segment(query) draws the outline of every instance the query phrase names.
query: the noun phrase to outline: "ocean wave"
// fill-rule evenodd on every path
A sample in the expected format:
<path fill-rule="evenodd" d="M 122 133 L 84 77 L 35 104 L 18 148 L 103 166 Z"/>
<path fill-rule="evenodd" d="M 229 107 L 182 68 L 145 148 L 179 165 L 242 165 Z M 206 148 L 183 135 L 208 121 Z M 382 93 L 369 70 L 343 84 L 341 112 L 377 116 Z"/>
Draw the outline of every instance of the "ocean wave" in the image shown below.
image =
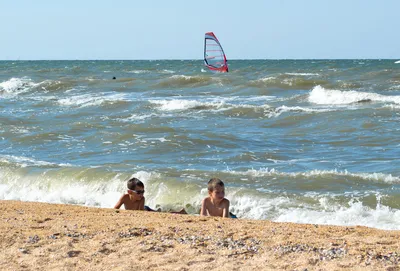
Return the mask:
<path fill-rule="evenodd" d="M 166 69 L 164 69 L 160 71 L 161 73 L 170 74 L 177 73 L 175 71 Z"/>
<path fill-rule="evenodd" d="M 28 92 L 33 88 L 39 85 L 38 83 L 33 82 L 30 78 L 26 77 L 21 77 L 23 78 L 12 78 L 6 81 L 0 83 L 0 95 L 4 98 L 10 97 L 14 97 L 20 94 Z"/>
<path fill-rule="evenodd" d="M 338 87 L 341 89 L 352 90 L 357 89 L 361 89 L 363 86 L 364 85 L 358 82 L 352 82 L 340 80 L 337 80 L 336 82 L 328 84 L 326 85 L 332 88 L 336 88 Z"/>
<path fill-rule="evenodd" d="M 253 170 L 238 172 L 226 171 L 212 174 L 221 176 L 226 183 L 226 196 L 231 202 L 230 208 L 239 218 L 256 219 L 268 219 L 273 221 L 338 225 L 360 225 L 385 229 L 400 229 L 400 211 L 387 206 L 389 201 L 398 202 L 396 197 L 382 194 L 373 190 L 367 190 L 362 193 L 355 191 L 332 193 L 316 189 L 295 193 L 290 188 L 284 189 L 289 182 L 283 182 L 282 177 L 289 176 L 307 183 L 309 179 L 319 175 L 329 179 L 330 175 L 350 176 L 377 181 L 395 182 L 399 184 L 399 178 L 386 174 L 354 174 L 346 172 L 328 171 L 318 171 L 287 173 L 262 169 L 257 171 Z M 138 171 L 133 174 L 114 172 L 103 167 L 52 167 L 42 161 L 35 161 L 22 157 L 6 158 L 12 164 L 14 159 L 17 164 L 28 162 L 37 166 L 34 170 L 24 167 L 0 163 L 0 200 L 17 200 L 72 204 L 108 208 L 112 208 L 120 197 L 126 190 L 126 181 L 133 176 L 138 178 L 144 183 L 146 192 L 146 205 L 166 211 L 184 208 L 191 214 L 198 214 L 202 198 L 207 197 L 207 190 L 203 175 L 210 175 L 205 172 L 173 172 L 167 175 L 156 172 Z M 275 182 L 279 182 L 284 191 L 276 190 Z M 263 176 L 260 180 L 253 178 Z"/>
<path fill-rule="evenodd" d="M 67 167 L 72 166 L 71 164 L 67 163 L 58 163 L 60 164 L 43 161 L 37 160 L 33 158 L 25 157 L 21 156 L 5 155 L 0 155 L 0 165 L 5 165 L 15 167 L 21 167 L 21 168 L 33 166 L 58 167 Z"/>
<path fill-rule="evenodd" d="M 389 90 L 394 91 L 392 90 L 396 91 L 399 91 L 400 89 L 400 84 L 398 85 L 394 85 L 389 87 Z"/>
<path fill-rule="evenodd" d="M 201 102 L 194 100 L 175 99 L 171 100 L 150 100 L 149 102 L 158 106 L 158 109 L 162 111 L 181 111 L 191 109 L 201 110 L 212 109 L 218 109 L 223 107 L 224 106 L 224 102 L 223 101 L 215 102 Z"/>
<path fill-rule="evenodd" d="M 125 173 L 121 173 L 110 171 L 104 168 L 70 167 L 64 167 L 59 169 L 43 167 L 33 170 L 25 168 L 16 168 L 11 165 L 0 165 L 0 200 L 17 200 L 72 204 L 97 207 L 112 208 L 123 193 L 127 190 L 126 183 L 129 178 L 134 177 L 138 178 L 144 183 L 146 191 L 146 204 L 154 208 L 162 207 L 160 208 L 165 211 L 172 209 L 180 209 L 184 207 L 193 212 L 197 212 L 200 205 L 201 200 L 206 194 L 199 194 L 199 187 L 195 184 L 186 183 L 183 187 L 180 181 L 162 176 L 158 172 L 136 171 L 134 175 Z"/>
<path fill-rule="evenodd" d="M 330 208 L 318 209 L 308 208 L 304 206 L 291 208 L 285 210 L 281 210 L 280 213 L 273 221 L 280 222 L 286 222 L 327 225 L 354 226 L 364 226 L 388 230 L 400 230 L 400 210 L 393 209 L 378 202 L 375 208 L 368 207 L 361 201 L 352 198 L 347 205 L 330 204 Z M 325 198 L 328 202 L 330 200 Z"/>
<path fill-rule="evenodd" d="M 287 106 L 283 105 L 278 107 L 274 107 L 270 105 L 266 104 L 262 105 L 255 105 L 241 104 L 239 105 L 227 105 L 224 109 L 223 114 L 227 116 L 233 117 L 254 118 L 277 118 L 284 114 L 288 113 L 292 116 L 296 116 L 296 119 L 293 119 L 293 123 L 299 123 L 299 114 L 308 114 L 321 113 L 325 112 L 334 111 L 333 109 L 325 109 L 311 108 L 296 106 Z"/>
<path fill-rule="evenodd" d="M 76 87 L 77 81 L 75 80 L 48 80 L 48 79 L 39 82 L 35 82 L 31 79 L 27 77 L 23 77 L 21 78 L 11 78 L 10 80 L 0 83 L 0 95 L 4 98 L 8 98 L 15 97 L 21 94 L 34 93 L 38 92 L 39 93 L 46 93 L 63 90 L 62 91 L 73 89 L 75 85 Z"/>
<path fill-rule="evenodd" d="M 300 73 L 293 72 L 291 73 L 284 73 L 287 75 L 302 76 L 320 76 L 320 74 L 318 73 L 304 73 L 298 72 Z"/>
<path fill-rule="evenodd" d="M 161 111 L 177 111 L 196 110 L 200 111 L 203 110 L 208 111 L 212 110 L 219 111 L 225 111 L 224 114 L 228 115 L 237 116 L 252 112 L 256 114 L 263 113 L 266 108 L 269 108 L 269 105 L 265 103 L 267 102 L 275 100 L 274 96 L 243 97 L 240 96 L 227 97 L 216 96 L 200 100 L 181 99 L 159 100 L 150 100 L 149 102 L 157 106 L 157 109 Z"/>
<path fill-rule="evenodd" d="M 274 109 L 274 110 L 268 113 L 267 115 L 269 118 L 273 117 L 277 117 L 281 115 L 282 114 L 290 112 L 299 113 L 321 113 L 325 112 L 334 111 L 331 109 L 327 109 L 309 108 L 297 106 L 291 107 L 293 106 L 287 106 L 283 105 Z"/>
<path fill-rule="evenodd" d="M 95 95 L 91 94 L 87 94 L 77 95 L 57 100 L 57 103 L 62 106 L 75 107 L 83 108 L 84 107 L 98 106 L 107 105 L 112 105 L 117 103 L 124 102 L 124 103 L 128 101 L 127 95 L 120 93 L 117 94 L 113 93 L 104 93 Z"/>
<path fill-rule="evenodd" d="M 114 82 L 121 83 L 134 83 L 137 79 L 138 78 L 124 77 L 117 77 L 117 78 L 112 80 L 108 79 L 97 79 L 97 80 L 100 84 L 104 84 L 105 82 L 114 83 Z"/>
<path fill-rule="evenodd" d="M 198 87 L 207 85 L 211 83 L 216 83 L 222 85 L 224 84 L 225 79 L 217 77 L 205 76 L 197 76 L 177 75 L 173 75 L 173 76 L 163 79 L 153 87 L 162 88 L 168 88 L 189 87 Z"/>
<path fill-rule="evenodd" d="M 245 172 L 229 172 L 238 175 L 246 175 L 254 177 L 263 177 L 267 176 L 282 177 L 298 178 L 300 177 L 304 179 L 315 177 L 331 178 L 332 177 L 354 177 L 360 180 L 372 181 L 373 182 L 391 184 L 396 183 L 400 183 L 400 177 L 392 176 L 391 174 L 377 173 L 351 173 L 345 170 L 344 171 L 332 170 L 313 170 L 305 172 L 296 172 L 290 173 L 284 172 L 280 172 L 274 169 L 262 168 L 258 170 L 251 169 Z"/>
<path fill-rule="evenodd" d="M 46 80 L 44 81 L 43 81 L 38 84 L 39 88 L 45 91 L 49 92 L 63 90 L 69 90 L 75 86 L 77 82 L 68 80 L 69 81 L 51 80 Z"/>
<path fill-rule="evenodd" d="M 294 74 L 286 73 L 288 74 L 283 74 L 275 76 L 270 76 L 261 78 L 254 80 L 248 82 L 247 85 L 253 87 L 274 87 L 284 89 L 308 89 L 317 85 L 323 85 L 328 83 L 328 81 L 316 78 L 313 78 L 317 75 L 311 75 L 313 76 L 307 75 L 312 78 L 309 78 L 305 75 L 299 76 L 298 74 Z"/>
<path fill-rule="evenodd" d="M 118 198 L 120 194 L 116 192 L 116 188 L 122 183 L 120 180 L 120 174 L 110 173 L 103 170 L 82 168 L 74 168 L 68 167 L 63 169 L 53 170 L 29 171 L 15 170 L 10 174 L 7 168 L 3 168 L 0 174 L 2 178 L 0 185 L 0 198 L 4 200 L 15 200 L 34 201 L 54 203 L 76 204 L 90 206 L 97 206 L 112 207 Z M 114 203 L 108 201 L 107 199 L 111 199 L 112 195 Z M 107 177 L 107 181 L 100 182 L 97 180 L 105 180 Z"/>
<path fill-rule="evenodd" d="M 151 104 L 156 105 L 158 110 L 163 111 L 179 111 L 196 110 L 200 111 L 202 110 L 209 111 L 213 110 L 221 112 L 222 110 L 224 115 L 232 117 L 259 118 L 265 117 L 270 118 L 275 118 L 285 113 L 308 113 L 306 114 L 321 113 L 335 111 L 335 109 L 302 107 L 300 106 L 289 106 L 283 105 L 275 108 L 269 104 L 277 99 L 273 96 L 243 97 L 237 96 L 235 97 L 215 97 L 206 99 L 201 101 L 195 100 L 180 99 L 162 100 L 149 100 Z M 133 117 L 140 119 L 137 115 Z"/>
<path fill-rule="evenodd" d="M 327 105 L 344 105 L 357 103 L 370 102 L 389 102 L 393 103 L 400 104 L 400 96 L 387 96 L 379 94 L 366 92 L 354 91 L 346 91 L 326 89 L 321 86 L 316 86 L 311 91 L 308 98 L 309 102 L 316 104 Z"/>
<path fill-rule="evenodd" d="M 389 104 L 391 105 L 386 105 L 383 107 L 391 109 L 392 110 L 399 110 L 400 109 L 400 105 L 394 104 Z"/>
<path fill-rule="evenodd" d="M 142 74 L 146 73 L 150 73 L 153 71 L 149 70 L 130 70 L 125 72 L 127 72 L 127 73 Z"/>
<path fill-rule="evenodd" d="M 227 195 L 231 203 L 231 211 L 235 213 L 238 217 L 254 219 L 267 219 L 278 222 L 310 223 L 314 224 L 352 226 L 360 225 L 384 229 L 400 229 L 399 223 L 400 219 L 400 211 L 389 207 L 383 204 L 382 196 L 378 193 L 369 196 L 368 199 L 374 198 L 374 204 L 370 204 L 365 200 L 368 198 L 356 197 L 351 195 L 345 196 L 339 196 L 318 194 L 299 196 L 290 196 L 274 195 L 271 191 L 260 193 L 252 193 L 248 196 L 249 191 L 246 189 L 240 189 Z"/>
<path fill-rule="evenodd" d="M 151 114 L 132 114 L 129 116 L 118 118 L 117 121 L 124 122 L 133 122 L 142 123 L 149 119 L 150 119 L 157 116 L 157 114 L 153 113 L 149 113 Z"/>

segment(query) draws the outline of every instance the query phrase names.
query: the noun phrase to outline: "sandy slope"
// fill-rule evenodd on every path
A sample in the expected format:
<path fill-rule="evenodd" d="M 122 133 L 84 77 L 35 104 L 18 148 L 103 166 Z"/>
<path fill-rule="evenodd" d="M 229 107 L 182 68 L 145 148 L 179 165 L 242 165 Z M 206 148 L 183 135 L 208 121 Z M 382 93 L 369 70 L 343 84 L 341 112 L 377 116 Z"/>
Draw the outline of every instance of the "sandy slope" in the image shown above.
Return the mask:
<path fill-rule="evenodd" d="M 90 208 L 80 206 L 11 201 L 0 201 L 1 220 L 0 225 L 1 236 L 0 243 L 0 270 L 193 270 L 254 270 L 258 269 L 265 270 L 400 270 L 400 231 L 385 231 L 362 227 L 349 227 L 323 226 L 221 218 L 121 210 Z"/>

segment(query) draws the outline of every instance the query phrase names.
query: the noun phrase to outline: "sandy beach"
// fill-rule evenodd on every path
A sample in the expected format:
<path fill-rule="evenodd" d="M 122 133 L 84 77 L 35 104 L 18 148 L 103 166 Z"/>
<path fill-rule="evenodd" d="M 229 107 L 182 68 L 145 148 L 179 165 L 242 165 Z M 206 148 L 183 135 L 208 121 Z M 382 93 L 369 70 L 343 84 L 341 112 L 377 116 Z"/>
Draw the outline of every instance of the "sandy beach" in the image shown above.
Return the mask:
<path fill-rule="evenodd" d="M 386 231 L 363 227 L 347 227 L 306 224 L 278 223 L 267 221 L 217 218 L 152 212 L 119 210 L 44 203 L 12 201 L 1 201 L 1 221 L 0 225 L 1 241 L 0 270 L 193 270 L 357 270 L 400 270 L 400 231 Z"/>

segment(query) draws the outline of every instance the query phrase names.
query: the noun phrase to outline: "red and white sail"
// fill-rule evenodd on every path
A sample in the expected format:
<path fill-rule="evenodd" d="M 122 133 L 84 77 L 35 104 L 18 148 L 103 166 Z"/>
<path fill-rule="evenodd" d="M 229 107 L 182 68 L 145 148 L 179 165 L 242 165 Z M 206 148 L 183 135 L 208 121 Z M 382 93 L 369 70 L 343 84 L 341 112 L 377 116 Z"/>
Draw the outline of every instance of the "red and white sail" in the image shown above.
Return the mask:
<path fill-rule="evenodd" d="M 225 54 L 221 45 L 217 38 L 214 34 L 213 32 L 207 32 L 206 34 L 205 32 L 204 49 L 204 60 L 205 64 L 210 70 L 220 72 L 228 72 L 228 68 L 227 61 Z"/>

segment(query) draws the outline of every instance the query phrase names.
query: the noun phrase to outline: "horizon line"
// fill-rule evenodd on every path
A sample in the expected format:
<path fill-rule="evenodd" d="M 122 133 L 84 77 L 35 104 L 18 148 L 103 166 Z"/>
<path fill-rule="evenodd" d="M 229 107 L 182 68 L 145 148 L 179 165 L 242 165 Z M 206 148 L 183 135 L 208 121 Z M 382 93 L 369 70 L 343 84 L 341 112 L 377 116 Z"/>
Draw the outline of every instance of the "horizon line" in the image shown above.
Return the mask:
<path fill-rule="evenodd" d="M 0 61 L 203 61 L 203 59 L 166 59 L 161 58 L 159 59 L 0 59 Z M 238 58 L 228 59 L 228 61 L 247 60 L 304 60 L 395 60 L 400 59 L 400 58 Z"/>

